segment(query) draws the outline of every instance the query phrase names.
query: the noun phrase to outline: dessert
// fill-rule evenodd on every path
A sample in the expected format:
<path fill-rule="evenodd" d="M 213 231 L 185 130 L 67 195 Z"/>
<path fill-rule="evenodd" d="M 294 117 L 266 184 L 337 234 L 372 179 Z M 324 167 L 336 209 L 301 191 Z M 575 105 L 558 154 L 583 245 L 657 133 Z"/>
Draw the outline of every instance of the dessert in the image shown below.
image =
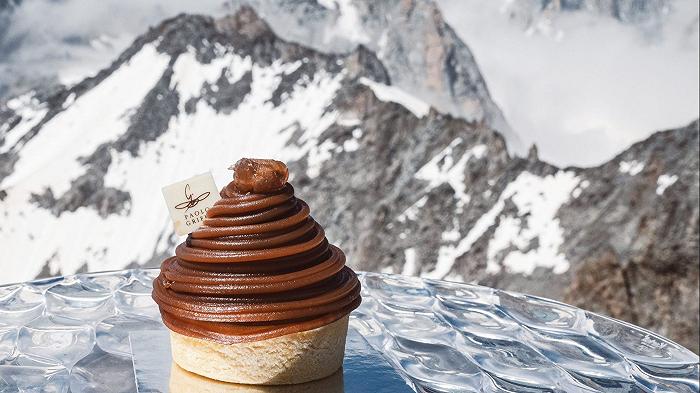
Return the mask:
<path fill-rule="evenodd" d="M 203 377 L 185 370 L 174 363 L 171 366 L 171 370 L 169 382 L 169 393 L 344 393 L 344 382 L 342 369 L 337 371 L 330 376 L 322 379 L 309 382 L 292 385 L 247 385 L 223 382 Z"/>
<path fill-rule="evenodd" d="M 279 161 L 242 159 L 234 167 L 234 179 L 220 192 L 222 199 L 209 209 L 204 223 L 176 248 L 176 256 L 167 259 L 162 263 L 160 276 L 154 281 L 153 297 L 160 309 L 163 321 L 170 331 L 173 360 L 185 370 L 216 380 L 246 384 L 278 385 L 302 383 L 326 377 L 337 371 L 342 365 L 349 313 L 360 305 L 360 284 L 354 272 L 346 266 L 343 252 L 328 242 L 320 225 L 311 217 L 308 205 L 294 196 L 294 189 L 287 181 L 287 167 Z"/>

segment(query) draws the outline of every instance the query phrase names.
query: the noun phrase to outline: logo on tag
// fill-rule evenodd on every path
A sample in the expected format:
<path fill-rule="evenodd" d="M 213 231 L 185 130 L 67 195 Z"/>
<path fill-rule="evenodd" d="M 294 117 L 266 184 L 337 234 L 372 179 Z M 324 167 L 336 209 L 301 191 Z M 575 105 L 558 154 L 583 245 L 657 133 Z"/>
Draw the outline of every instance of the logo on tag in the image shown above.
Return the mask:
<path fill-rule="evenodd" d="M 177 235 L 185 235 L 193 232 L 203 224 L 207 212 L 220 198 L 219 193 L 211 173 L 209 172 L 163 187 L 162 191 Z"/>

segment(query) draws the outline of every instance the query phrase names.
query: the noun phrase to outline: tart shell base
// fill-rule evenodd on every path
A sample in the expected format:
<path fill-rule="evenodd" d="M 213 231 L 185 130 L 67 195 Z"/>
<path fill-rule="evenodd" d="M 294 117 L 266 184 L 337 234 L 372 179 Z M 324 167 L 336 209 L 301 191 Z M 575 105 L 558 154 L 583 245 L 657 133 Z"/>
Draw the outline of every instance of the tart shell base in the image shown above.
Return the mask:
<path fill-rule="evenodd" d="M 215 380 L 243 384 L 266 385 L 275 385 L 298 384 L 325 378 L 336 372 L 342 365 L 349 318 L 346 316 L 330 324 L 318 328 L 264 340 L 231 344 L 224 344 L 212 341 L 190 337 L 171 331 L 172 356 L 175 363 L 185 370 Z"/>

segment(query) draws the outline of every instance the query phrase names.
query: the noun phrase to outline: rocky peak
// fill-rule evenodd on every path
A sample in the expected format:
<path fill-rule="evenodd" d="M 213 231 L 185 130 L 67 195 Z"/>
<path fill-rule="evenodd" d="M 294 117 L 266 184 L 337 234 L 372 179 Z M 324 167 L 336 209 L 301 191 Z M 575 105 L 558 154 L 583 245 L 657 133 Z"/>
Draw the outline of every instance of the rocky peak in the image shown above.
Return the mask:
<path fill-rule="evenodd" d="M 220 30 L 230 34 L 243 36 L 249 40 L 259 39 L 262 37 L 276 37 L 266 22 L 258 16 L 256 12 L 249 6 L 242 6 L 232 15 L 221 18 L 217 20 L 217 26 Z"/>
<path fill-rule="evenodd" d="M 432 0 L 393 0 L 377 2 L 358 1 L 326 2 L 322 5 L 314 0 L 293 1 L 289 0 L 233 0 L 232 7 L 251 6 L 268 21 L 278 35 L 324 52 L 339 53 L 350 51 L 358 45 L 363 45 L 375 53 L 384 65 L 393 84 L 412 93 L 444 113 L 450 113 L 471 121 L 481 121 L 505 135 L 512 152 L 523 154 L 524 150 L 517 135 L 511 130 L 500 110 L 492 100 L 471 52 L 444 20 L 437 5 Z"/>
<path fill-rule="evenodd" d="M 537 146 L 534 144 L 529 147 L 527 159 L 528 157 L 528 161 L 539 161 L 539 157 L 538 150 Z"/>

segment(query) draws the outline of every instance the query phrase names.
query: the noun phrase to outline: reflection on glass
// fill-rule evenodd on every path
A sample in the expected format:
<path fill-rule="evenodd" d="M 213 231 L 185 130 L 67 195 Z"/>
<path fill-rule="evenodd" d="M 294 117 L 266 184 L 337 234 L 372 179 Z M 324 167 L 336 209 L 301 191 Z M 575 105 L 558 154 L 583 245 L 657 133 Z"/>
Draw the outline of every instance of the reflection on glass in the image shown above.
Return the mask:
<path fill-rule="evenodd" d="M 170 393 L 189 393 L 193 392 L 204 393 L 320 393 L 344 393 L 343 369 L 328 377 L 317 381 L 294 385 L 279 385 L 275 386 L 253 385 L 245 385 L 222 382 L 203 377 L 185 370 L 181 368 L 173 362 L 171 366 L 171 371 L 169 385 L 169 389 Z"/>

